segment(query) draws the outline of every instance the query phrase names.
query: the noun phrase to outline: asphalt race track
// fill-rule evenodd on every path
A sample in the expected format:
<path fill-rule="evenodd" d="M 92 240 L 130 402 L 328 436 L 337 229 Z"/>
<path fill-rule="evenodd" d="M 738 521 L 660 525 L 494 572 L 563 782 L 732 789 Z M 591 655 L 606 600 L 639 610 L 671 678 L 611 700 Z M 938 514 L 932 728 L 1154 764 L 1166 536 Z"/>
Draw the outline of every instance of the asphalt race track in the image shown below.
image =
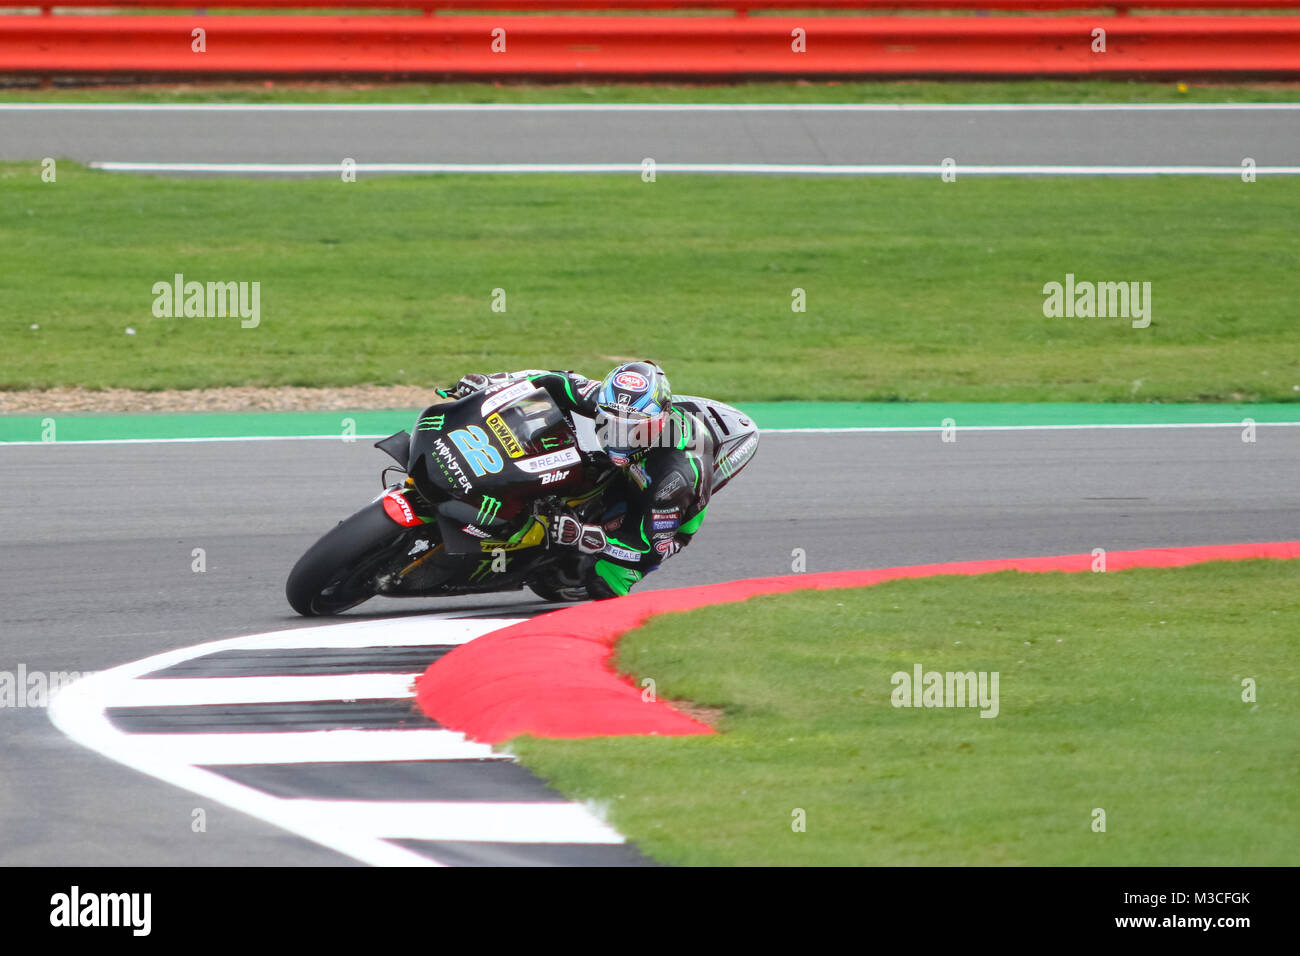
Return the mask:
<path fill-rule="evenodd" d="M 563 109 L 530 107 L 305 108 L 227 107 L 216 108 L 0 107 L 0 160 L 73 159 L 82 162 L 300 163 L 335 164 L 348 157 L 359 163 L 640 163 L 649 156 L 658 163 L 865 164 L 935 165 L 950 157 L 960 165 L 1209 166 L 1238 169 L 1246 156 L 1261 166 L 1295 166 L 1300 159 L 1300 111 L 1285 106 L 1211 107 L 1200 108 L 1009 108 L 1002 110 L 977 107 L 810 109 L 806 107 L 759 109 L 667 107 Z"/>
<path fill-rule="evenodd" d="M 1187 545 L 1295 539 L 1300 536 L 1300 428 L 1260 425 L 1255 443 L 1244 443 L 1240 427 L 961 432 L 947 444 L 938 433 L 768 434 L 749 468 L 716 499 L 696 543 L 647 580 L 647 589 L 791 572 L 792 549 L 806 550 L 808 572 L 944 561 Z M 0 446 L 0 609 L 7 670 L 94 671 L 202 641 L 302 626 L 283 599 L 282 584 L 290 566 L 315 537 L 378 493 L 383 456 L 364 441 L 311 440 L 192 444 Z M 0 709 L 0 865 L 348 865 L 352 859 L 104 759 L 63 737 L 40 709 Z M 410 601 L 376 600 L 343 617 L 349 619 L 433 611 L 514 617 L 547 607 L 522 591 L 496 600 Z M 191 811 L 207 810 L 207 833 L 191 832 Z M 190 570 L 195 547 L 206 552 L 206 572 Z"/>
<path fill-rule="evenodd" d="M 957 432 L 957 442 L 944 443 L 937 432 L 767 435 L 749 469 L 714 501 L 699 537 L 642 585 L 648 589 L 792 573 L 792 551 L 803 549 L 807 572 L 975 559 L 1300 538 L 1300 428 L 1260 425 L 1255 443 L 1244 443 L 1238 427 Z M 1121 109 L 613 109 L 482 108 L 214 109 L 0 108 L 0 160 L 73 159 L 84 162 L 301 163 L 602 163 L 892 164 L 933 165 L 950 156 L 960 164 L 1239 167 L 1244 156 L 1265 167 L 1300 163 L 1300 111 L 1293 108 Z M 313 539 L 376 495 L 385 457 L 364 441 L 313 440 L 210 443 L 0 446 L 0 671 L 95 672 L 204 641 L 302 627 L 282 596 L 286 572 Z M 63 736 L 40 708 L 0 708 L 0 865 L 349 865 L 355 859 L 105 758 Z M 496 618 L 525 616 L 549 608 L 525 591 L 492 598 L 405 602 L 376 600 L 344 616 L 348 621 L 446 611 Z M 429 781 L 371 774 L 362 766 L 331 782 L 351 798 L 385 788 L 397 800 Z M 228 773 L 292 795 L 317 784 L 310 770 L 231 769 Z M 492 768 L 504 794 L 536 787 L 506 764 Z M 207 811 L 206 833 L 190 828 L 197 807 Z M 191 570 L 195 548 L 205 551 L 206 571 Z"/>

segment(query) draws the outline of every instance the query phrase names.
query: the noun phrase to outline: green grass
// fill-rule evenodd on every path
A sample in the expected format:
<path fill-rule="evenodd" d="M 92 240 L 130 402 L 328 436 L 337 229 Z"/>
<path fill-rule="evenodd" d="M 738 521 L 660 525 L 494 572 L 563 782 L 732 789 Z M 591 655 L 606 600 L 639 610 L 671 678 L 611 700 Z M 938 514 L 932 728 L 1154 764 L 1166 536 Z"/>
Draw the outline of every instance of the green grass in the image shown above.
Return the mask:
<path fill-rule="evenodd" d="M 677 390 L 725 395 L 729 400 L 1292 401 L 1300 399 L 1296 221 L 1300 221 L 1300 178 L 1266 179 L 1247 185 L 1234 178 L 1034 179 L 679 177 L 476 176 L 293 180 L 175 179 L 102 174 L 60 161 L 56 183 L 42 183 L 37 163 L 0 164 L 0 389 L 71 385 L 145 388 L 250 385 L 438 384 L 474 370 L 543 366 L 601 372 L 621 358 L 651 356 L 666 364 Z M 1072 272 L 1081 279 L 1150 281 L 1154 317 L 1148 329 L 1132 329 L 1129 320 L 1044 318 L 1042 287 Z M 154 318 L 152 286 L 178 272 L 193 280 L 261 282 L 261 326 L 243 330 L 235 319 Z M 806 289 L 807 312 L 791 312 L 794 288 Z M 506 290 L 507 313 L 490 310 L 495 288 Z"/>
<path fill-rule="evenodd" d="M 77 102 L 400 103 L 861 103 L 1048 103 L 1293 102 L 1300 98 L 1300 84 L 1279 82 L 1232 83 L 1101 80 L 952 81 L 815 81 L 714 84 L 664 83 L 416 83 L 256 81 L 237 83 L 160 83 L 137 86 L 84 86 L 47 89 L 16 88 L 0 90 L 0 102 Z"/>
<path fill-rule="evenodd" d="M 1261 561 L 1100 574 L 1018 574 L 902 581 L 869 588 L 757 598 L 746 603 L 658 617 L 621 640 L 618 667 L 638 679 L 653 677 L 659 696 L 725 708 L 719 735 L 675 738 L 519 739 L 508 744 L 528 766 L 570 797 L 596 802 L 616 827 L 661 862 L 706 865 L 1296 865 L 1300 851 L 1300 562 Z M 999 715 L 988 720 L 971 708 L 895 708 L 891 675 L 920 663 L 926 671 L 999 672 Z M 1256 702 L 1242 702 L 1244 677 L 1256 680 Z M 1105 833 L 1092 832 L 1095 808 L 1105 810 Z M 794 813 L 805 813 L 805 832 L 793 831 Z"/>

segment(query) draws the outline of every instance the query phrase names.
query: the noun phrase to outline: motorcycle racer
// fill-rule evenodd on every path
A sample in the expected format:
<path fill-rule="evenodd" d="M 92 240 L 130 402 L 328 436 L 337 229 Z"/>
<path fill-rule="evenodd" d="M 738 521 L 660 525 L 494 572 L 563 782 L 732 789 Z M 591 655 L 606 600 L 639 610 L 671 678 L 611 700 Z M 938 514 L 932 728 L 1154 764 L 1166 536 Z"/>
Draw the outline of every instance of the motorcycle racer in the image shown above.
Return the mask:
<path fill-rule="evenodd" d="M 623 595 L 668 557 L 685 547 L 699 530 L 709 505 L 716 447 L 709 429 L 692 414 L 675 406 L 666 374 L 653 362 L 639 361 L 621 364 L 598 381 L 571 371 L 530 370 L 466 375 L 452 388 L 438 390 L 443 397 L 458 399 L 479 390 L 526 380 L 546 391 L 563 412 L 592 418 L 600 445 L 620 475 L 610 499 L 615 502 L 599 525 L 584 524 L 571 514 L 555 515 L 550 529 L 553 543 L 580 552 L 579 577 L 590 597 L 600 599 Z"/>

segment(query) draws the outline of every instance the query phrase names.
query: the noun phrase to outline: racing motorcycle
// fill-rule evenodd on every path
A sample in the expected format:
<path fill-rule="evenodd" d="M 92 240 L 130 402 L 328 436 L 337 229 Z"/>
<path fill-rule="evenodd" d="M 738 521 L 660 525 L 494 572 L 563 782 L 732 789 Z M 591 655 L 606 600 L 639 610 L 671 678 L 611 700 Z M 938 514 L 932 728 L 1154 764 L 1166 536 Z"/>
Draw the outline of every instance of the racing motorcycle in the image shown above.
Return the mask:
<path fill-rule="evenodd" d="M 559 514 L 575 515 L 584 523 L 602 523 L 611 517 L 621 476 L 600 447 L 593 420 L 580 415 L 567 416 L 543 389 L 523 381 L 506 383 L 424 409 L 409 432 L 403 430 L 374 444 L 398 463 L 381 471 L 382 494 L 324 535 L 297 561 L 286 582 L 286 597 L 296 612 L 308 616 L 337 614 L 374 597 L 425 597 L 509 591 L 526 587 L 550 602 L 586 599 L 574 550 L 553 546 L 548 529 Z M 709 399 L 675 395 L 674 404 L 705 424 L 715 442 L 714 495 L 733 479 L 755 454 L 759 435 L 756 425 L 737 409 Z M 406 475 L 403 481 L 387 483 L 392 472 Z"/>

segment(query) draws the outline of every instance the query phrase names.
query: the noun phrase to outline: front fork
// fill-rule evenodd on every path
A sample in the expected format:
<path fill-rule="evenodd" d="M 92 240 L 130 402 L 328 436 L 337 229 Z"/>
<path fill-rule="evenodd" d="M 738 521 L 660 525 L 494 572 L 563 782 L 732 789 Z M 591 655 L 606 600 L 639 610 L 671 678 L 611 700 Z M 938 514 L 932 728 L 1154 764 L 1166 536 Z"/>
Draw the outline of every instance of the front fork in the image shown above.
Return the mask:
<path fill-rule="evenodd" d="M 417 509 L 423 501 L 415 490 L 413 480 L 408 477 L 404 483 L 390 485 L 373 501 L 381 501 L 386 515 L 398 525 L 404 528 L 411 528 L 433 523 L 433 517 L 422 517 Z M 414 547 L 405 555 L 412 559 L 404 566 L 387 577 L 392 581 L 400 581 L 443 550 L 443 544 L 440 540 L 435 546 L 422 548 Z M 416 541 L 416 546 L 424 542 Z"/>
<path fill-rule="evenodd" d="M 382 501 L 385 514 L 397 524 L 403 527 L 412 527 L 432 522 L 434 518 L 421 516 L 418 510 L 422 505 L 422 500 L 415 490 L 413 479 L 408 477 L 404 483 L 390 485 L 371 502 Z"/>

